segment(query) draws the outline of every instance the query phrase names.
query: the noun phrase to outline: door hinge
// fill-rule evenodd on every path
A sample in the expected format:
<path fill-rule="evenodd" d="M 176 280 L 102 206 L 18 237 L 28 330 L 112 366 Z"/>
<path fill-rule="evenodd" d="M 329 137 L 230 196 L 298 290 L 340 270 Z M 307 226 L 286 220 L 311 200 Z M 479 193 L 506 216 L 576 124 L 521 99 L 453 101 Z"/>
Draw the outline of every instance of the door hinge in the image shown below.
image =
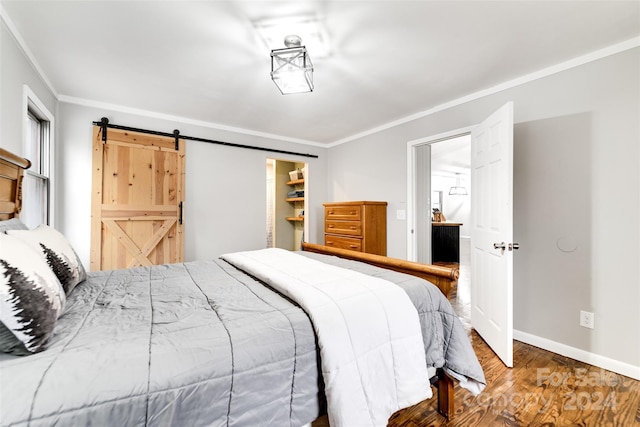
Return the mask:
<path fill-rule="evenodd" d="M 179 216 L 178 221 L 181 226 L 183 223 L 183 204 L 182 200 L 179 204 L 178 209 L 179 207 Z"/>

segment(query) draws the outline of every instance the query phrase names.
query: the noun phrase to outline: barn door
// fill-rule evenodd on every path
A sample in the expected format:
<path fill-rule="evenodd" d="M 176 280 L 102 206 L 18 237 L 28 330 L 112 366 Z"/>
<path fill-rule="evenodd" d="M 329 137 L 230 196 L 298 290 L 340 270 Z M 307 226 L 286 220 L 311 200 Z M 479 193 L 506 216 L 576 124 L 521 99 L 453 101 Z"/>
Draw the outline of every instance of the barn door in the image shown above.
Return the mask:
<path fill-rule="evenodd" d="M 183 240 L 182 203 L 184 196 L 184 179 L 185 145 L 184 140 L 179 140 L 179 147 L 176 151 L 176 140 L 172 138 L 128 131 L 106 128 L 106 140 L 103 140 L 103 128 L 94 125 L 93 138 L 91 249 L 90 269 L 94 271 L 179 262 L 183 261 Z"/>

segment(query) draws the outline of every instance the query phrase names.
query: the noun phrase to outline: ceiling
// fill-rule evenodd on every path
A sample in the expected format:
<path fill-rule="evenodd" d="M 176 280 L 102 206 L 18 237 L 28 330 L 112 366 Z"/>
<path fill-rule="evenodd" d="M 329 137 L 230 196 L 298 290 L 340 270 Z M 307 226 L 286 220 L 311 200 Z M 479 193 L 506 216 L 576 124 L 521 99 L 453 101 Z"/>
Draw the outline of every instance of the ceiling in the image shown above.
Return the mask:
<path fill-rule="evenodd" d="M 465 175 L 469 175 L 471 164 L 470 135 L 463 135 L 431 144 L 431 174 L 435 176 L 450 177 L 454 177 L 458 174 Z"/>
<path fill-rule="evenodd" d="M 211 126 L 262 135 L 273 135 L 285 140 L 322 145 L 342 142 L 358 135 L 473 93 L 594 51 L 640 36 L 640 1 L 403 1 L 399 0 L 247 1 L 46 1 L 1 0 L 2 14 L 61 101 L 118 106 L 206 123 Z M 253 23 L 258 20 L 313 15 L 324 24 L 331 54 L 325 58 L 313 58 L 315 92 L 282 96 L 270 78 L 270 51 L 259 42 Z"/>

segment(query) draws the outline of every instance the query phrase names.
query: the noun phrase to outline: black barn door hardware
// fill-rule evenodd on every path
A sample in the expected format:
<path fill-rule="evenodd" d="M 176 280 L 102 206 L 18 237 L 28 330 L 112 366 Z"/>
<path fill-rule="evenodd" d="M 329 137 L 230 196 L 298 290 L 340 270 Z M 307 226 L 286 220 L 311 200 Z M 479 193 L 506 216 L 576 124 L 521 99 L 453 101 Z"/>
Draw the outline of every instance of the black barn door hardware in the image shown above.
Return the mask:
<path fill-rule="evenodd" d="M 104 117 L 99 121 L 94 121 L 92 125 L 101 126 L 102 130 L 102 141 L 106 143 L 107 137 L 107 128 L 110 128 L 122 130 L 175 138 L 175 146 L 177 151 L 179 148 L 179 139 L 210 143 L 232 147 L 250 149 L 262 151 L 293 155 L 314 158 L 318 158 L 318 155 L 262 147 L 219 141 L 203 138 L 181 135 L 178 129 L 176 129 L 171 133 L 157 131 L 131 127 L 112 124 L 110 124 L 108 118 Z"/>

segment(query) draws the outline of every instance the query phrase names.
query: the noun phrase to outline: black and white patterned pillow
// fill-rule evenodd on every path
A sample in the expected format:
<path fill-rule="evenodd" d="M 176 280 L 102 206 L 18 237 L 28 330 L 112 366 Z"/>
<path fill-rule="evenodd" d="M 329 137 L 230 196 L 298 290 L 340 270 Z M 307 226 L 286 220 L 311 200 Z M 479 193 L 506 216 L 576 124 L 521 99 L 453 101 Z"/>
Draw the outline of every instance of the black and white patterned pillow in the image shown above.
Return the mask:
<path fill-rule="evenodd" d="M 8 230 L 7 234 L 19 238 L 31 246 L 39 252 L 56 275 L 67 295 L 72 291 L 75 286 L 86 279 L 86 271 L 83 266 L 77 255 L 63 234 L 53 228 L 43 224 L 32 230 Z"/>
<path fill-rule="evenodd" d="M 15 237 L 0 232 L 0 351 L 21 355 L 38 352 L 44 349 L 66 302 L 66 296 L 58 279 L 40 255 L 29 245 Z"/>

